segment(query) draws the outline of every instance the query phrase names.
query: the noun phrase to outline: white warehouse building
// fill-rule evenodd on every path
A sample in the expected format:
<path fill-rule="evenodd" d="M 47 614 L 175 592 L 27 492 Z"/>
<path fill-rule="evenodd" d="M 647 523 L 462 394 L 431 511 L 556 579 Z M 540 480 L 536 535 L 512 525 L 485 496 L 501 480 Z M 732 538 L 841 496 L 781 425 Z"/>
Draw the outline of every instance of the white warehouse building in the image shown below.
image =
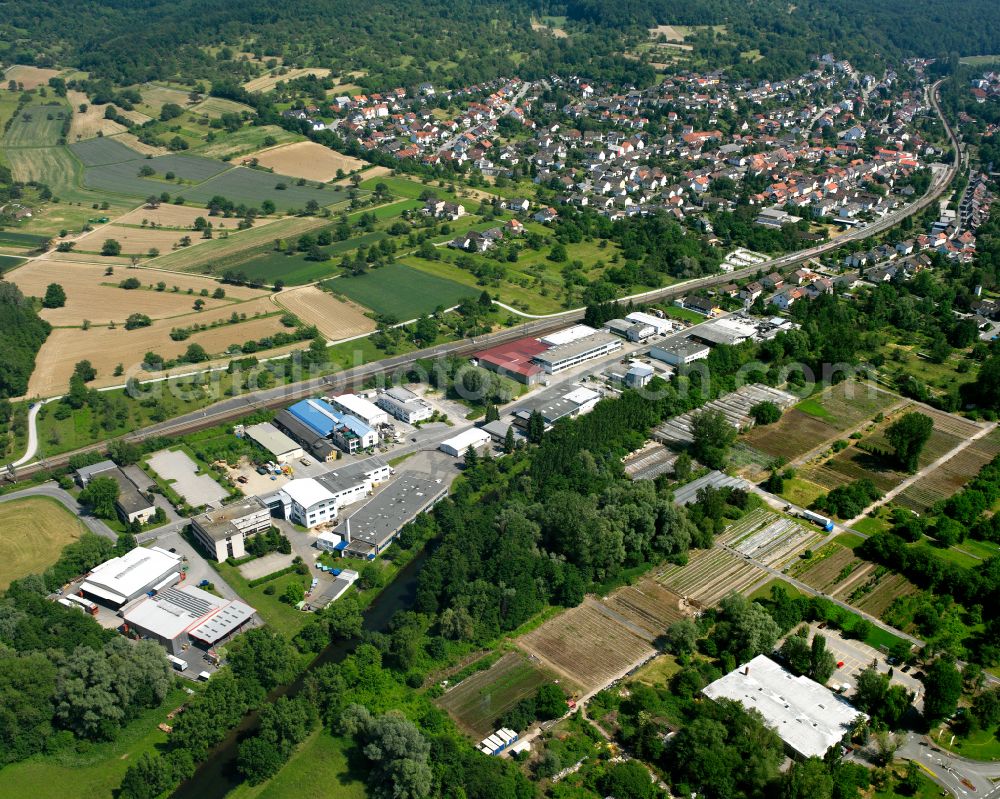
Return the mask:
<path fill-rule="evenodd" d="M 389 423 L 389 414 L 365 398 L 352 394 L 345 394 L 335 397 L 329 398 L 329 402 L 336 408 L 344 413 L 349 414 L 359 419 L 370 427 L 374 428 L 380 425 Z"/>
<path fill-rule="evenodd" d="M 488 432 L 480 428 L 471 428 L 439 444 L 439 449 L 444 452 L 455 457 L 463 456 L 470 446 L 474 449 L 478 449 L 492 440 Z"/>
<path fill-rule="evenodd" d="M 312 478 L 304 478 L 291 480 L 279 490 L 278 495 L 284 508 L 286 518 L 307 528 L 312 528 L 322 524 L 334 523 L 337 519 L 340 509 L 368 497 L 375 486 L 389 479 L 393 471 L 387 464 L 364 464 L 363 469 L 348 467 Z"/>
<path fill-rule="evenodd" d="M 117 607 L 125 604 L 151 591 L 157 591 L 180 582 L 182 572 L 182 556 L 159 547 L 137 547 L 121 556 L 111 559 L 93 569 L 81 585 L 82 592 Z"/>

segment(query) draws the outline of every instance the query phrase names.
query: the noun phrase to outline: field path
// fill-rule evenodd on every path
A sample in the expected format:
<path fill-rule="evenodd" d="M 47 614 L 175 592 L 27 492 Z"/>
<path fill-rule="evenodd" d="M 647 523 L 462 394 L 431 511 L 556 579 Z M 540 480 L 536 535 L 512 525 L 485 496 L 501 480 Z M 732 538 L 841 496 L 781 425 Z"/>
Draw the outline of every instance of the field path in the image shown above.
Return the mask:
<path fill-rule="evenodd" d="M 867 515 L 893 499 L 923 477 L 939 468 L 973 443 L 993 431 L 998 424 L 994 422 L 985 426 L 970 438 L 964 440 L 936 460 L 911 475 L 894 488 L 886 493 L 883 497 L 866 508 L 857 516 L 845 522 L 845 527 L 851 527 Z"/>

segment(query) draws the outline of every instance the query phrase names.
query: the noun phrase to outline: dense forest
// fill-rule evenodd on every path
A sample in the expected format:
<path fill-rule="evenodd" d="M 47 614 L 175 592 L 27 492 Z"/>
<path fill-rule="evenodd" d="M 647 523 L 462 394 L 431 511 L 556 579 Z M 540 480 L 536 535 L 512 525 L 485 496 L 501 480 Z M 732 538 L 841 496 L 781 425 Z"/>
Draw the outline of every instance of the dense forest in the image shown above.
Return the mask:
<path fill-rule="evenodd" d="M 39 317 L 30 303 L 14 284 L 0 280 L 0 398 L 13 398 L 22 396 L 27 392 L 28 382 L 34 367 L 37 352 L 45 341 L 51 329 L 50 325 Z"/>
<path fill-rule="evenodd" d="M 725 25 L 725 36 L 703 31 L 692 40 L 696 55 L 716 67 L 727 66 L 748 77 L 775 77 L 804 71 L 815 53 L 831 51 L 875 72 L 889 59 L 907 55 L 976 54 L 1000 52 L 1000 7 L 989 0 L 973 0 L 944 8 L 928 0 L 873 3 L 868 0 L 807 1 L 793 5 L 773 0 L 749 4 L 720 0 L 681 3 L 676 0 L 570 0 L 566 4 L 519 0 L 480 3 L 403 0 L 376 2 L 311 0 L 281 5 L 256 0 L 235 4 L 208 4 L 198 0 L 127 2 L 44 0 L 28 5 L 7 0 L 0 3 L 0 58 L 6 62 L 71 64 L 124 84 L 169 78 L 241 81 L 250 76 L 248 65 L 237 60 L 235 48 L 246 46 L 262 58 L 284 57 L 288 63 L 367 71 L 366 89 L 414 85 L 425 79 L 456 86 L 516 73 L 531 79 L 557 72 L 636 82 L 652 81 L 652 70 L 641 62 L 623 57 L 626 46 L 646 38 L 646 27 L 657 24 Z M 531 29 L 531 18 L 544 13 L 567 15 L 571 38 L 556 38 Z M 747 50 L 759 50 L 761 59 L 745 59 Z"/>

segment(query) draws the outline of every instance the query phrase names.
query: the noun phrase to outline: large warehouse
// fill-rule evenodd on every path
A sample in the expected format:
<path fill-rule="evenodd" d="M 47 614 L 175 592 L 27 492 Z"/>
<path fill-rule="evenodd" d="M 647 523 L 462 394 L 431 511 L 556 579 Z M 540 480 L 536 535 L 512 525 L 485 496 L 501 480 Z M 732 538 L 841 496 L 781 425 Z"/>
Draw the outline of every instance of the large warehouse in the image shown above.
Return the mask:
<path fill-rule="evenodd" d="M 540 366 L 534 362 L 534 357 L 548 350 L 549 346 L 533 338 L 523 338 L 478 352 L 473 356 L 479 366 L 524 384 L 531 385 L 539 381 L 544 373 Z"/>
<path fill-rule="evenodd" d="M 623 346 L 621 338 L 606 332 L 594 332 L 594 333 L 556 345 L 535 356 L 535 361 L 547 374 L 555 374 L 594 359 L 613 353 Z"/>
<path fill-rule="evenodd" d="M 803 758 L 824 756 L 829 748 L 840 742 L 859 716 L 867 717 L 844 699 L 818 683 L 804 676 L 795 676 L 763 654 L 703 688 L 703 693 L 714 701 L 723 698 L 739 702 L 748 710 L 756 710 L 763 716 L 765 723 L 777 732 L 789 750 Z"/>
<path fill-rule="evenodd" d="M 303 447 L 291 438 L 279 430 L 269 422 L 249 426 L 244 429 L 244 434 L 253 441 L 272 455 L 277 463 L 287 463 L 304 455 Z"/>
<path fill-rule="evenodd" d="M 378 433 L 364 422 L 352 415 L 339 412 L 329 403 L 321 399 L 307 399 L 294 404 L 287 409 L 287 413 L 315 435 L 331 441 L 348 454 L 373 447 L 379 442 Z"/>
<path fill-rule="evenodd" d="M 478 449 L 492 440 L 490 434 L 479 428 L 470 428 L 440 443 L 438 448 L 447 454 L 455 457 L 464 456 L 469 448 Z"/>
<path fill-rule="evenodd" d="M 339 396 L 329 398 L 330 403 L 338 410 L 344 413 L 349 414 L 359 419 L 370 427 L 375 428 L 380 425 L 389 423 L 389 414 L 365 398 L 352 394 L 344 394 Z"/>
<path fill-rule="evenodd" d="M 141 599 L 123 613 L 125 633 L 159 641 L 171 655 L 179 656 L 193 643 L 204 648 L 214 647 L 230 638 L 250 623 L 255 612 L 254 608 L 238 600 L 222 599 L 193 586 L 185 586 L 178 588 L 169 587 L 152 596 Z"/>
<path fill-rule="evenodd" d="M 182 559 L 180 555 L 159 547 L 137 547 L 122 556 L 109 560 L 93 569 L 81 585 L 81 590 L 90 596 L 114 607 L 119 607 L 150 591 L 159 591 L 180 581 L 182 573 Z"/>

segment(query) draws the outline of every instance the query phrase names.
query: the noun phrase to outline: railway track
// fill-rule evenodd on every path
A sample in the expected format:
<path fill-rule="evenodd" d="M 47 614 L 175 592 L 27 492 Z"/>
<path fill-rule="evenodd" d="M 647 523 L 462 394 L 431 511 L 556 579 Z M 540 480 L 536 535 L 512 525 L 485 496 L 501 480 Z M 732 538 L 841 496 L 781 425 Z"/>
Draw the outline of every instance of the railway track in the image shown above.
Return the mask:
<path fill-rule="evenodd" d="M 260 392 L 253 392 L 221 402 L 202 411 L 184 415 L 174 420 L 145 428 L 123 437 L 126 441 L 139 442 L 158 436 L 179 436 L 240 418 L 256 410 L 277 408 L 321 391 L 346 390 L 362 386 L 370 377 L 409 368 L 421 359 L 465 355 L 521 337 L 544 335 L 583 317 L 585 309 L 579 308 L 481 337 L 468 339 L 378 361 L 330 375 Z M 832 241 L 738 270 L 689 280 L 622 298 L 621 302 L 635 301 L 652 302 L 668 299 L 754 275 L 762 271 L 781 271 L 839 248 L 846 242 L 865 239 L 884 232 L 906 218 L 922 211 L 945 191 L 957 175 L 962 165 L 962 155 L 958 137 L 940 110 L 937 94 L 941 81 L 937 81 L 929 91 L 930 102 L 944 126 L 955 152 L 954 161 L 921 199 L 863 228 L 850 231 Z M 74 455 L 103 450 L 111 439 L 107 439 L 82 448 L 17 468 L 7 467 L 6 480 L 16 483 L 39 472 L 66 466 Z"/>

